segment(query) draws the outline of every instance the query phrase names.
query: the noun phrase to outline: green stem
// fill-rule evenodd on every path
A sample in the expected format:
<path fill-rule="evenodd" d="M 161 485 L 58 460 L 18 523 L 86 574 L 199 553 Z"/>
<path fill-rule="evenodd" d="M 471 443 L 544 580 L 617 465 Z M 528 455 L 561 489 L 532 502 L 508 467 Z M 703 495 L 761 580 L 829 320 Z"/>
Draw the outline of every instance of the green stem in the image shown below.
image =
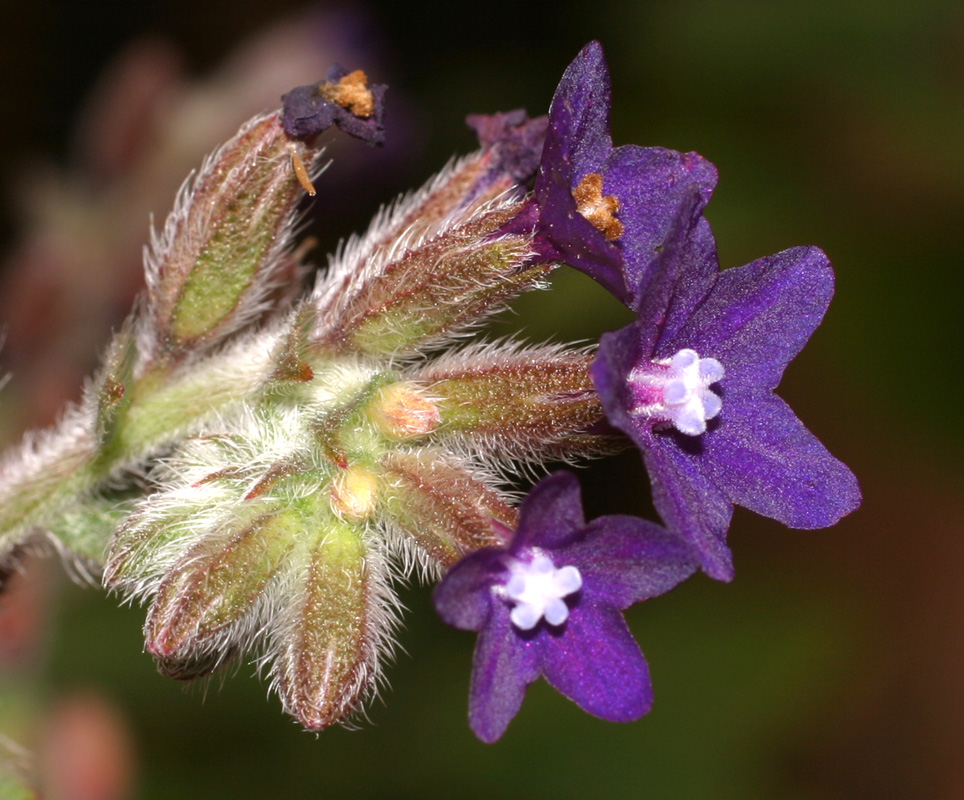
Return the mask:
<path fill-rule="evenodd" d="M 269 406 L 295 403 L 315 407 L 320 413 L 323 405 L 343 403 L 345 392 L 352 393 L 376 376 L 374 372 L 354 367 L 354 381 L 344 384 L 345 363 L 327 357 L 318 358 L 311 366 L 315 378 L 308 384 L 287 384 L 285 389 L 274 377 L 277 333 L 264 333 L 262 341 L 249 341 L 172 373 L 163 367 L 140 376 L 127 390 L 125 407 L 105 441 L 98 441 L 96 411 L 89 406 L 69 412 L 57 427 L 42 437 L 37 447 L 26 440 L 19 451 L 0 465 L 0 558 L 34 528 L 47 526 L 58 511 L 147 460 L 157 452 L 190 435 L 204 430 L 213 420 L 229 416 L 243 404 Z"/>
<path fill-rule="evenodd" d="M 97 488 L 109 478 L 142 462 L 154 452 L 199 429 L 214 415 L 223 414 L 243 402 L 258 398 L 273 368 L 270 347 L 251 347 L 243 351 L 227 351 L 174 376 L 147 373 L 129 387 L 130 403 L 107 441 L 97 442 L 95 412 L 84 408 L 71 410 L 56 427 L 38 439 L 25 439 L 18 452 L 11 455 L 0 466 L 0 557 L 34 528 L 41 527 L 60 509 Z"/>

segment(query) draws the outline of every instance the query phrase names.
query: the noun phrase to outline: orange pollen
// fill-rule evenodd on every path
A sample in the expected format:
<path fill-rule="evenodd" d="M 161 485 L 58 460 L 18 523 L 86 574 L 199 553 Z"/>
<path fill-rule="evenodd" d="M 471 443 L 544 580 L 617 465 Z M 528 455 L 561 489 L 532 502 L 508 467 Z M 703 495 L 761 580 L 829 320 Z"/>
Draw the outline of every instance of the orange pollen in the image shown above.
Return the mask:
<path fill-rule="evenodd" d="M 363 70 L 356 70 L 342 77 L 337 83 L 325 83 L 318 87 L 318 93 L 327 99 L 345 108 L 358 117 L 366 118 L 372 116 L 375 110 L 373 97 L 371 92 L 367 87 L 367 76 Z"/>
<path fill-rule="evenodd" d="M 598 173 L 588 173 L 571 192 L 576 202 L 578 212 L 598 230 L 602 232 L 608 241 L 614 241 L 620 238 L 624 231 L 624 226 L 615 215 L 620 207 L 619 200 L 614 196 L 602 196 L 603 177 Z"/>

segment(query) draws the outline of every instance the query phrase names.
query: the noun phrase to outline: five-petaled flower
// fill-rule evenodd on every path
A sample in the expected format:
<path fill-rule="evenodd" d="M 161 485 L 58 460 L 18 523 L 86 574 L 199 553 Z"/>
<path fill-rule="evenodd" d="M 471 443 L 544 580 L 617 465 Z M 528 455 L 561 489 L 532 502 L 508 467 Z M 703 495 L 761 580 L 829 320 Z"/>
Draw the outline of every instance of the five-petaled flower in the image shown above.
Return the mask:
<path fill-rule="evenodd" d="M 633 604 L 664 593 L 692 574 L 699 566 L 690 548 L 677 536 L 655 524 L 630 516 L 609 516 L 585 523 L 577 480 L 571 473 L 561 472 L 549 476 L 534 488 L 521 505 L 519 526 L 506 547 L 483 549 L 466 557 L 450 571 L 435 592 L 435 606 L 444 620 L 457 628 L 478 631 L 470 690 L 470 726 L 479 738 L 490 743 L 500 737 L 521 706 L 527 685 L 541 677 L 588 712 L 609 721 L 626 722 L 637 719 L 649 711 L 653 696 L 646 663 L 620 612 Z"/>
<path fill-rule="evenodd" d="M 668 526 L 682 533 L 700 553 L 704 571 L 716 579 L 732 579 L 732 558 L 725 539 L 734 503 L 795 528 L 810 529 L 830 526 L 859 505 L 860 493 L 854 474 L 828 451 L 773 391 L 789 361 L 799 352 L 825 313 L 833 292 L 833 273 L 825 254 L 815 247 L 797 247 L 732 270 L 719 271 L 713 235 L 704 219 L 691 208 L 689 220 L 679 226 L 644 297 L 637 320 L 621 330 L 603 336 L 592 373 L 610 423 L 629 435 L 641 450 L 653 485 L 655 506 Z"/>

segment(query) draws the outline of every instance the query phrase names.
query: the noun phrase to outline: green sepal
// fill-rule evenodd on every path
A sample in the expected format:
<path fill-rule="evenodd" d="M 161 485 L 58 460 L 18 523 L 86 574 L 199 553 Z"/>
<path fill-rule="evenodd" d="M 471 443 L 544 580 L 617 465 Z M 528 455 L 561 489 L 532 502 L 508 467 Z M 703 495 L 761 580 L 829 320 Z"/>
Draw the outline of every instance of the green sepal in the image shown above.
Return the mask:
<path fill-rule="evenodd" d="M 561 442 L 580 436 L 591 453 L 593 440 L 597 438 L 600 453 L 611 450 L 610 438 L 583 433 L 604 419 L 601 402 L 589 373 L 592 356 L 584 353 L 560 351 L 549 347 L 502 352 L 495 357 L 488 351 L 444 358 L 440 365 L 428 364 L 417 376 L 436 401 L 440 417 L 439 435 L 456 436 L 479 441 L 490 446 L 497 442 L 501 451 L 518 456 L 546 454 Z"/>
<path fill-rule="evenodd" d="M 245 649 L 246 641 L 234 641 L 242 634 L 232 635 L 232 628 L 243 627 L 257 610 L 259 599 L 282 568 L 298 536 L 303 535 L 304 521 L 296 511 L 283 509 L 280 505 L 238 525 L 231 517 L 187 550 L 170 570 L 159 588 L 149 611 L 145 627 L 146 649 L 170 667 L 179 664 L 181 679 L 198 675 L 184 675 L 184 665 L 192 664 L 195 671 L 204 663 L 206 651 L 215 650 L 222 654 L 227 651 Z M 211 663 L 212 670 L 220 663 L 216 660 Z"/>
<path fill-rule="evenodd" d="M 436 573 L 449 568 L 468 553 L 503 543 L 492 521 L 498 521 L 505 528 L 515 528 L 518 513 L 505 496 L 444 451 L 431 448 L 395 451 L 387 455 L 383 464 L 385 489 L 382 504 L 383 517 L 403 534 L 407 542 L 419 552 L 418 560 Z"/>
<path fill-rule="evenodd" d="M 152 356 L 162 361 L 206 348 L 256 320 L 279 283 L 290 279 L 292 260 L 285 248 L 303 189 L 293 168 L 293 159 L 311 164 L 319 150 L 286 136 L 276 113 L 253 120 L 209 159 L 195 180 L 182 191 L 182 205 L 168 218 L 164 234 L 156 238 L 149 260 L 149 299 L 144 312 L 151 318 L 158 347 Z"/>
<path fill-rule="evenodd" d="M 393 260 L 361 273 L 340 290 L 340 297 L 324 312 L 331 315 L 331 325 L 318 334 L 317 347 L 360 352 L 377 356 L 403 356 L 413 354 L 442 342 L 503 307 L 506 301 L 525 291 L 542 286 L 553 265 L 529 263 L 532 253 L 528 237 L 499 234 L 518 212 L 518 205 L 489 211 L 416 244 L 394 258 L 389 254 L 380 257 Z"/>

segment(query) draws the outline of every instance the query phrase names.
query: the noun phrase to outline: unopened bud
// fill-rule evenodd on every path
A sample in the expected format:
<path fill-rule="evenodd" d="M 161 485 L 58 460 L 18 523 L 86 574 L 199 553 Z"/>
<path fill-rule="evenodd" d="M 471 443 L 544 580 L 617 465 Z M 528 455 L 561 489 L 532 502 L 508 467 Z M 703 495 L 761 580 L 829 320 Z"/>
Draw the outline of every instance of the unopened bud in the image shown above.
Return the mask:
<path fill-rule="evenodd" d="M 424 391 L 411 382 L 398 382 L 381 388 L 369 406 L 369 414 L 381 432 L 391 438 L 401 440 L 419 437 L 432 432 L 438 427 L 440 420 L 439 410 L 435 402 L 427 397 Z"/>
<path fill-rule="evenodd" d="M 474 471 L 451 456 L 436 449 L 425 448 L 421 450 L 391 452 L 385 459 L 386 498 L 384 504 L 386 517 L 417 547 L 416 562 L 422 564 L 430 574 L 449 568 L 465 555 L 481 548 L 502 544 L 495 522 L 503 524 L 502 530 L 516 527 L 517 513 L 506 497 Z"/>
<path fill-rule="evenodd" d="M 154 237 L 146 258 L 148 289 L 145 326 L 141 339 L 152 351 L 142 355 L 150 359 L 164 358 L 217 343 L 226 336 L 258 318 L 265 300 L 291 265 L 286 258 L 296 207 L 304 192 L 293 164 L 312 164 L 319 151 L 286 134 L 277 113 L 253 119 L 235 137 L 212 156 L 197 177 L 183 187 L 179 203 L 168 218 L 163 233 Z"/>
<path fill-rule="evenodd" d="M 447 433 L 524 457 L 552 455 L 561 441 L 584 452 L 609 452 L 612 448 L 611 436 L 589 434 L 590 429 L 604 419 L 601 402 L 589 374 L 592 355 L 545 346 L 541 347 L 510 349 L 473 348 L 443 356 L 425 366 L 418 374 L 419 381 L 427 384 L 437 403 L 441 426 Z"/>
<path fill-rule="evenodd" d="M 260 597 L 285 563 L 296 537 L 303 532 L 304 522 L 294 510 L 274 510 L 260 515 L 247 524 L 233 526 L 229 522 L 203 537 L 169 570 L 150 608 L 145 626 L 146 650 L 169 665 L 192 664 L 195 671 L 201 663 L 210 663 L 213 669 L 227 658 L 231 650 L 243 649 L 246 643 L 237 641 L 244 628 L 257 628 L 245 623 L 256 608 Z M 208 651 L 215 654 L 213 658 L 205 658 Z"/>
<path fill-rule="evenodd" d="M 331 503 L 333 511 L 341 518 L 356 521 L 368 519 L 374 513 L 379 497 L 379 482 L 377 477 L 367 469 L 357 466 L 350 466 L 338 474 L 331 487 Z"/>
<path fill-rule="evenodd" d="M 301 551 L 304 559 L 288 588 L 289 603 L 276 620 L 272 633 L 273 682 L 287 711 L 309 730 L 319 730 L 341 720 L 358 708 L 371 688 L 377 675 L 379 654 L 387 647 L 387 637 L 394 622 L 393 607 L 383 556 L 366 541 L 362 527 L 332 518 L 321 525 L 315 538 Z"/>
<path fill-rule="evenodd" d="M 320 315 L 325 321 L 323 329 L 317 332 L 316 344 L 323 347 L 379 355 L 399 356 L 418 352 L 447 339 L 502 307 L 503 303 L 521 293 L 542 286 L 551 264 L 530 265 L 531 252 L 528 237 L 500 235 L 500 230 L 521 210 L 520 204 L 506 204 L 460 223 L 456 218 L 445 231 L 408 249 L 399 248 L 397 242 L 387 242 L 385 252 L 373 254 L 366 270 L 351 269 L 336 263 L 317 292 Z"/>

